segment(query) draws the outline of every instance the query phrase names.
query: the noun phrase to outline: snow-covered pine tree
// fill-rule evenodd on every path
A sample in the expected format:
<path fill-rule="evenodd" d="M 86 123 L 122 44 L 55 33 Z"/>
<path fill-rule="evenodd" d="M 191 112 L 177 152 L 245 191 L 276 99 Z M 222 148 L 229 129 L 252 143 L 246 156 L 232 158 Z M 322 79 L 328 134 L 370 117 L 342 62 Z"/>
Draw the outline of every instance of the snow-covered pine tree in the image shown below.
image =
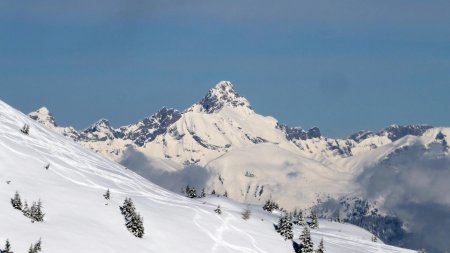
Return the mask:
<path fill-rule="evenodd" d="M 296 224 L 299 225 L 303 226 L 305 223 L 304 216 L 303 218 L 303 213 L 300 209 L 297 213 L 296 217 L 295 215 Z"/>
<path fill-rule="evenodd" d="M 10 240 L 6 239 L 5 246 L 3 250 L 0 250 L 1 253 L 13 253 L 12 249 L 11 251 L 11 246 L 9 241 Z"/>
<path fill-rule="evenodd" d="M 24 125 L 20 130 L 21 132 L 27 135 L 29 134 L 29 125 L 28 124 L 24 124 Z"/>
<path fill-rule="evenodd" d="M 29 208 L 28 204 L 25 200 L 24 203 L 23 207 L 22 212 L 25 217 L 31 218 L 31 212 Z"/>
<path fill-rule="evenodd" d="M 372 235 L 371 241 L 373 242 L 377 242 L 378 239 L 377 238 L 375 235 Z"/>
<path fill-rule="evenodd" d="M 319 244 L 318 249 L 314 252 L 319 253 L 324 253 L 325 251 L 323 238 L 322 238 Z"/>
<path fill-rule="evenodd" d="M 39 199 L 37 203 L 35 202 L 34 201 L 30 209 L 30 215 L 33 221 L 39 222 L 43 222 L 44 220 L 45 213 L 43 213 L 42 208 L 42 203 L 40 199 Z"/>
<path fill-rule="evenodd" d="M 131 198 L 125 198 L 123 206 L 119 207 L 121 212 L 124 217 L 125 221 L 125 224 L 127 228 L 131 233 L 137 237 L 142 238 L 144 234 L 143 218 L 140 214 L 136 212 L 136 209 L 133 202 Z"/>
<path fill-rule="evenodd" d="M 41 251 L 42 250 L 41 245 L 41 239 L 40 239 L 34 244 L 33 248 L 33 252 L 36 253 Z"/>
<path fill-rule="evenodd" d="M 14 196 L 11 200 L 11 203 L 14 208 L 18 210 L 22 210 L 22 202 L 19 194 L 18 191 L 16 191 Z"/>
<path fill-rule="evenodd" d="M 310 228 L 314 229 L 319 227 L 318 219 L 317 214 L 313 211 L 311 211 L 311 222 L 309 224 Z"/>
<path fill-rule="evenodd" d="M 309 228 L 306 226 L 304 226 L 302 233 L 300 236 L 300 249 L 298 253 L 312 253 L 314 252 L 313 247 L 313 241 L 312 241 Z"/>
<path fill-rule="evenodd" d="M 185 193 L 186 197 L 192 198 L 196 198 L 197 197 L 197 193 L 195 188 L 191 188 L 188 184 L 185 189 Z"/>
<path fill-rule="evenodd" d="M 205 189 L 203 187 L 200 195 L 200 198 L 202 198 L 206 197 Z"/>
<path fill-rule="evenodd" d="M 107 190 L 103 195 L 106 200 L 110 200 L 110 192 L 109 187 Z"/>
<path fill-rule="evenodd" d="M 293 238 L 293 234 L 292 227 L 293 227 L 291 219 L 290 220 L 289 215 L 285 214 L 284 215 L 280 217 L 277 227 L 277 232 L 286 240 L 290 239 L 289 240 Z"/>
<path fill-rule="evenodd" d="M 135 213 L 135 214 L 131 216 L 131 219 L 127 226 L 130 232 L 132 232 L 133 235 L 139 238 L 142 238 L 144 234 L 144 229 L 143 220 L 142 216 L 138 213 Z"/>
<path fill-rule="evenodd" d="M 211 195 L 215 195 L 216 193 L 217 192 L 213 189 L 211 193 Z"/>
<path fill-rule="evenodd" d="M 223 196 L 225 197 L 228 197 L 228 192 L 226 190 Z"/>
<path fill-rule="evenodd" d="M 213 211 L 220 215 L 221 213 L 222 215 L 222 211 L 219 204 L 216 209 Z"/>
<path fill-rule="evenodd" d="M 249 207 L 247 206 L 243 211 L 241 214 L 243 219 L 246 220 L 250 219 L 251 213 L 251 211 Z"/>

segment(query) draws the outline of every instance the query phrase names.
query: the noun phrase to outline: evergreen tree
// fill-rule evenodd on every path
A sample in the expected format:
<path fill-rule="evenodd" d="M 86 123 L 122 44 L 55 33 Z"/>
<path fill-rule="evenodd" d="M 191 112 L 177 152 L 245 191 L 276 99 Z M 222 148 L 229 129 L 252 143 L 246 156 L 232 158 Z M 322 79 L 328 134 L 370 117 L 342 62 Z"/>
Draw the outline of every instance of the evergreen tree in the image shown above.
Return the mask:
<path fill-rule="evenodd" d="M 305 221 L 303 215 L 303 213 L 300 209 L 297 214 L 295 220 L 296 218 L 296 223 L 297 225 L 301 225 L 301 226 L 305 225 Z"/>
<path fill-rule="evenodd" d="M 293 233 L 292 228 L 293 226 L 291 220 L 287 214 L 284 214 L 284 215 L 280 217 L 277 227 L 277 232 L 281 234 L 280 235 L 284 237 L 285 240 L 292 239 L 293 237 Z"/>
<path fill-rule="evenodd" d="M 24 205 L 22 211 L 23 215 L 29 218 L 31 218 L 31 212 L 28 206 L 28 204 L 25 200 Z"/>
<path fill-rule="evenodd" d="M 43 213 L 42 209 L 42 207 L 43 209 L 41 200 L 38 200 L 38 202 L 33 202 L 33 203 L 30 209 L 30 215 L 33 221 L 41 222 L 45 221 L 44 220 L 45 213 Z"/>
<path fill-rule="evenodd" d="M 136 209 L 133 202 L 131 198 L 125 198 L 123 206 L 120 206 L 120 210 L 125 220 L 125 224 L 127 228 L 131 233 L 137 237 L 142 238 L 144 234 L 143 218 L 140 214 L 136 212 Z"/>
<path fill-rule="evenodd" d="M 377 238 L 375 235 L 372 235 L 371 241 L 373 242 L 377 242 L 378 239 Z"/>
<path fill-rule="evenodd" d="M 323 238 L 322 238 L 319 245 L 318 250 L 317 248 L 316 253 L 324 253 L 325 251 Z"/>
<path fill-rule="evenodd" d="M 110 200 L 110 192 L 109 187 L 107 190 L 103 195 L 106 200 Z"/>
<path fill-rule="evenodd" d="M 200 195 L 200 198 L 202 198 L 206 197 L 205 189 L 203 187 Z"/>
<path fill-rule="evenodd" d="M 242 213 L 241 212 L 242 217 L 244 220 L 248 220 L 249 219 L 251 215 L 251 211 L 249 207 L 246 207 Z"/>
<path fill-rule="evenodd" d="M 14 196 L 15 197 L 11 199 L 11 203 L 14 208 L 18 210 L 22 210 L 22 202 L 19 194 L 18 191 L 16 191 Z"/>
<path fill-rule="evenodd" d="M 188 185 L 187 184 L 185 191 L 186 198 L 187 197 L 191 198 L 195 198 L 197 197 L 197 193 L 195 188 L 188 187 L 190 186 Z"/>
<path fill-rule="evenodd" d="M 211 193 L 211 195 L 215 195 L 216 193 L 217 192 L 213 189 Z"/>
<path fill-rule="evenodd" d="M 213 211 L 220 215 L 221 213 L 222 215 L 222 212 L 219 204 L 216 209 Z"/>
<path fill-rule="evenodd" d="M 131 219 L 127 226 L 127 227 L 131 233 L 132 232 L 134 236 L 139 237 L 137 238 L 142 238 L 144 234 L 143 218 L 142 217 L 139 213 L 135 213 L 135 214 L 131 216 Z"/>
<path fill-rule="evenodd" d="M 313 210 L 311 213 L 311 222 L 309 224 L 310 228 L 314 229 L 319 227 L 318 219 L 317 215 Z"/>
<path fill-rule="evenodd" d="M 31 244 L 29 249 L 28 252 L 29 253 L 37 253 L 34 251 L 33 244 Z"/>
<path fill-rule="evenodd" d="M 228 197 L 228 192 L 226 190 L 223 196 L 225 197 Z"/>
<path fill-rule="evenodd" d="M 301 235 L 300 236 L 300 242 L 301 244 L 299 253 L 313 253 L 313 242 L 311 238 L 310 232 L 307 226 L 304 226 L 304 228 Z"/>
<path fill-rule="evenodd" d="M 39 239 L 34 245 L 32 244 L 30 248 L 29 252 L 36 253 L 41 251 L 42 250 L 41 245 L 41 239 Z"/>
<path fill-rule="evenodd" d="M 3 250 L 0 250 L 0 252 L 5 253 L 13 253 L 12 249 L 11 251 L 11 246 L 9 241 L 10 240 L 6 239 L 5 246 Z"/>
<path fill-rule="evenodd" d="M 25 134 L 28 135 L 29 133 L 29 125 L 28 124 L 24 124 L 24 125 L 21 129 L 20 131 Z"/>

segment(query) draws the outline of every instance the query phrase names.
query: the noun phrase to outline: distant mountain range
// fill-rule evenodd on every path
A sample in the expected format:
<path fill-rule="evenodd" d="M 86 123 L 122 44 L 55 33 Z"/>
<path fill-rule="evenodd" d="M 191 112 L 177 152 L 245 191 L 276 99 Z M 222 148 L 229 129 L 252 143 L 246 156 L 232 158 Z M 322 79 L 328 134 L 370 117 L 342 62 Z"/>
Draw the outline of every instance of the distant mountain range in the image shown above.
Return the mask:
<path fill-rule="evenodd" d="M 443 128 L 426 125 L 392 125 L 378 132 L 360 131 L 344 139 L 327 138 L 323 136 L 318 128 L 305 129 L 287 126 L 278 122 L 275 118 L 257 114 L 247 99 L 238 94 L 230 82 L 222 81 L 210 90 L 205 97 L 184 111 L 168 108 L 164 108 L 149 117 L 130 125 L 112 128 L 108 120 L 102 119 L 86 129 L 78 131 L 73 128 L 58 126 L 53 116 L 45 107 L 29 114 L 30 117 L 80 144 L 124 165 L 165 188 L 178 192 L 182 187 L 189 185 L 222 194 L 241 202 L 259 203 L 272 198 L 288 209 L 299 208 L 315 208 L 326 218 L 341 218 L 370 229 L 386 241 L 398 245 L 416 246 L 425 245 L 432 251 L 450 249 L 450 243 L 427 236 L 428 228 L 422 221 L 434 218 L 423 211 L 429 205 L 438 205 L 441 217 L 450 217 L 450 197 L 443 193 L 450 192 L 450 158 L 449 144 L 450 128 Z M 450 228 L 450 221 L 442 224 L 442 231 Z"/>

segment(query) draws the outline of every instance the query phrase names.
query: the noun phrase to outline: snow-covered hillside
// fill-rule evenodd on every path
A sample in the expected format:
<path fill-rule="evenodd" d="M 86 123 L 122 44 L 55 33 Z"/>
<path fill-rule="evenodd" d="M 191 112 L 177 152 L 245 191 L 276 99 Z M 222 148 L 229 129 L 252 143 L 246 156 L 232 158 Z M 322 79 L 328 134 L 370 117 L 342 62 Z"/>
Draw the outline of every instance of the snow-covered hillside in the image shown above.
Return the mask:
<path fill-rule="evenodd" d="M 184 111 L 165 108 L 149 117 L 130 125 L 114 128 L 104 118 L 81 132 L 69 127 L 59 127 L 46 107 L 29 114 L 32 118 L 86 147 L 125 166 L 159 185 L 176 192 L 187 185 L 195 186 L 199 189 L 205 187 L 207 192 L 215 191 L 219 194 L 226 194 L 231 198 L 243 203 L 261 204 L 269 198 L 278 201 L 285 209 L 310 208 L 328 201 L 342 203 L 336 207 L 341 210 L 327 211 L 322 215 L 341 214 L 347 217 L 355 212 L 348 200 L 368 202 L 372 208 L 363 212 L 371 221 L 366 227 L 372 229 L 392 244 L 434 247 L 439 240 L 424 230 L 425 225 L 419 226 L 416 218 L 433 214 L 422 214 L 423 204 L 439 205 L 442 217 L 450 217 L 450 199 L 441 193 L 450 191 L 446 167 L 450 167 L 449 128 L 437 128 L 427 125 L 390 126 L 377 132 L 361 131 L 343 139 L 326 138 L 317 127 L 308 130 L 284 125 L 272 117 L 257 114 L 247 99 L 238 94 L 230 82 L 222 81 L 210 90 L 203 99 Z M 371 223 L 380 216 L 400 217 L 394 230 L 401 230 L 402 237 L 393 232 L 388 236 L 385 228 Z M 407 195 L 403 188 L 415 193 L 420 197 Z M 417 212 L 405 213 L 404 205 Z M 450 245 L 444 243 L 438 249 L 449 249 Z M 419 174 L 422 184 L 416 184 Z M 445 223 L 444 229 L 450 228 L 450 224 Z M 403 238 L 408 233 L 408 239 Z"/>
<path fill-rule="evenodd" d="M 294 252 L 292 242 L 285 241 L 275 231 L 273 225 L 278 219 L 277 215 L 267 213 L 258 206 L 251 206 L 252 212 L 251 218 L 246 221 L 241 218 L 241 213 L 245 206 L 223 197 L 209 196 L 199 199 L 189 199 L 161 188 L 122 166 L 88 150 L 52 131 L 0 101 L 0 241 L 4 241 L 8 238 L 15 252 L 26 252 L 30 244 L 41 238 L 43 252 L 172 252 Z M 413 252 L 385 245 L 380 242 L 371 242 L 371 234 L 355 226 L 320 220 L 320 228 L 312 230 L 312 237 L 316 244 L 323 238 L 327 252 Z M 144 220 L 145 234 L 143 238 L 136 238 L 126 229 L 119 207 L 126 197 L 131 197 Z M 28 202 L 41 199 L 45 213 L 44 222 L 32 222 L 19 211 L 13 208 L 10 201 L 16 191 Z M 27 135 L 18 130 L 25 124 L 30 124 L 30 131 Z M 108 187 L 111 191 L 111 200 L 105 200 L 103 195 Z M 220 216 L 213 211 L 219 203 L 223 212 Z M 301 227 L 295 227 L 295 238 L 299 237 Z M 49 169 L 44 167 L 50 163 Z"/>

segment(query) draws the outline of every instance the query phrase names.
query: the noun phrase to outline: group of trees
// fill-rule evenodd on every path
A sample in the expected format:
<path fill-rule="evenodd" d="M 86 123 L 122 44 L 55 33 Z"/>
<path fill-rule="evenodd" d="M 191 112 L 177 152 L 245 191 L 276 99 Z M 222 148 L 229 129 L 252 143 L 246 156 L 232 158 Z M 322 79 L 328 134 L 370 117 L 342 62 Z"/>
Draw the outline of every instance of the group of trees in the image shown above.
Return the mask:
<path fill-rule="evenodd" d="M 24 216 L 25 216 L 29 218 L 34 222 L 43 222 L 45 214 L 42 210 L 43 209 L 41 200 L 36 201 L 38 202 L 33 201 L 31 207 L 29 207 L 27 202 L 25 200 L 23 204 L 19 193 L 17 190 L 14 196 L 11 200 L 12 207 L 22 212 Z"/>
<path fill-rule="evenodd" d="M 41 244 L 41 239 L 39 239 L 35 244 L 31 244 L 29 249 L 27 253 L 36 253 L 41 252 L 42 249 Z M 11 250 L 11 245 L 8 239 L 7 239 L 5 243 L 5 245 L 4 249 L 0 249 L 0 253 L 13 253 L 12 248 Z"/>
<path fill-rule="evenodd" d="M 133 202 L 131 198 L 125 198 L 123 205 L 124 206 L 120 206 L 120 210 L 125 220 L 125 225 L 130 232 L 135 236 L 139 238 L 143 238 L 144 232 L 143 218 L 140 214 L 136 212 L 136 209 Z"/>
<path fill-rule="evenodd" d="M 206 197 L 205 189 L 203 187 L 199 195 L 197 195 L 197 191 L 194 187 L 190 187 L 188 184 L 184 190 L 184 193 L 186 197 L 191 198 L 201 198 Z"/>
<path fill-rule="evenodd" d="M 311 238 L 310 229 L 314 229 L 319 227 L 318 216 L 314 211 L 311 211 L 310 220 L 309 222 L 305 222 L 302 210 L 296 210 L 293 212 L 289 213 L 280 208 L 279 208 L 278 204 L 271 200 L 267 200 L 263 208 L 265 211 L 271 212 L 276 209 L 281 210 L 283 214 L 280 217 L 278 223 L 275 227 L 277 232 L 286 240 L 292 240 L 294 236 L 293 233 L 293 224 L 303 226 L 303 231 L 299 238 L 300 244 L 298 247 L 294 247 L 296 253 L 321 253 L 325 252 L 324 244 L 322 239 L 316 251 L 314 248 L 313 242 Z"/>
<path fill-rule="evenodd" d="M 263 210 L 264 210 L 268 212 L 272 212 L 274 210 L 279 210 L 279 206 L 275 201 L 271 200 L 267 200 L 263 207 L 262 206 Z"/>

